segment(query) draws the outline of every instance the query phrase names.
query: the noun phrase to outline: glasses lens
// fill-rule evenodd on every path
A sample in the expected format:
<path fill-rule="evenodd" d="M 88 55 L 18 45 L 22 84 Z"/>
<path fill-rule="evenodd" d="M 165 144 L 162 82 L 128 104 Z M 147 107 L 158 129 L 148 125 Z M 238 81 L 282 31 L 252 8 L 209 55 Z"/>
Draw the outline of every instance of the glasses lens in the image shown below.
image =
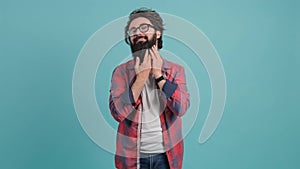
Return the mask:
<path fill-rule="evenodd" d="M 136 28 L 132 28 L 128 31 L 128 35 L 131 36 L 136 32 Z"/>
<path fill-rule="evenodd" d="M 139 30 L 144 33 L 148 31 L 149 27 L 149 25 L 147 24 L 142 24 L 141 26 L 140 24 Z"/>

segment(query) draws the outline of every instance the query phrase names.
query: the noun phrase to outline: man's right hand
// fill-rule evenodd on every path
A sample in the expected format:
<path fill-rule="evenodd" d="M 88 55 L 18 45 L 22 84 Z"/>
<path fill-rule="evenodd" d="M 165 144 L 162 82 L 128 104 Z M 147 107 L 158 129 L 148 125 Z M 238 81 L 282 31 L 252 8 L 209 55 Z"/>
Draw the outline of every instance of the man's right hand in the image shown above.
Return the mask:
<path fill-rule="evenodd" d="M 145 84 L 148 79 L 151 69 L 151 57 L 148 55 L 150 54 L 148 50 L 146 50 L 145 53 L 144 59 L 142 63 L 140 65 L 140 58 L 138 57 L 136 57 L 135 70 L 137 76 L 136 79 L 131 88 L 134 99 L 135 103 L 136 102 L 141 93 L 142 90 Z"/>
<path fill-rule="evenodd" d="M 150 54 L 148 50 L 146 48 L 144 59 L 142 63 L 140 65 L 140 58 L 138 57 L 136 57 L 135 68 L 134 66 L 136 74 L 139 78 L 146 78 L 148 79 L 149 74 L 151 70 L 151 56 L 149 56 Z"/>

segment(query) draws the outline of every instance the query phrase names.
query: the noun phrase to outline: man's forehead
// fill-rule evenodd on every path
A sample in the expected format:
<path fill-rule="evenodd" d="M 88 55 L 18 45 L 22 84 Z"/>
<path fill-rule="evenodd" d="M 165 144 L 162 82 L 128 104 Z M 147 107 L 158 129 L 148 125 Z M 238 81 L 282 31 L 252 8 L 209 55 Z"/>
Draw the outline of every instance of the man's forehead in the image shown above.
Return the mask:
<path fill-rule="evenodd" d="M 140 24 L 144 23 L 151 24 L 150 20 L 144 17 L 140 17 L 133 19 L 130 24 L 129 27 L 129 28 L 134 27 L 138 27 Z"/>

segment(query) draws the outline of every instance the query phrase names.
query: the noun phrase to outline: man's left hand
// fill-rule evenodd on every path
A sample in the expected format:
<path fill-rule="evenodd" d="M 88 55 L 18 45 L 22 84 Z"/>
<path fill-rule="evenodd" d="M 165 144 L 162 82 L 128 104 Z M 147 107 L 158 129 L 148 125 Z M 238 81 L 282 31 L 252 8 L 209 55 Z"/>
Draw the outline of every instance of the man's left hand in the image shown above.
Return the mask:
<path fill-rule="evenodd" d="M 162 70 L 161 72 L 163 62 L 162 58 L 159 53 L 156 45 L 155 45 L 149 50 L 150 52 L 150 53 L 152 60 L 151 67 L 152 67 L 151 71 L 155 78 L 160 78 L 158 77 L 162 76 Z"/>

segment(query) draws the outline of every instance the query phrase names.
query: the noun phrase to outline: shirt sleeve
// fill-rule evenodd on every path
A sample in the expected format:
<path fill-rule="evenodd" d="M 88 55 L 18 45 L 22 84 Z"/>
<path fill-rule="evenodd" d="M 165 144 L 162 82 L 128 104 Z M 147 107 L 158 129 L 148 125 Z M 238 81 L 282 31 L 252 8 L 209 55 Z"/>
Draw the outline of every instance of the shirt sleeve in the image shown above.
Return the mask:
<path fill-rule="evenodd" d="M 131 89 L 132 82 L 128 81 L 127 75 L 125 70 L 120 67 L 117 67 L 113 72 L 112 78 L 111 81 L 110 95 L 109 100 L 109 105 L 110 111 L 115 120 L 119 122 L 123 121 L 125 118 L 129 118 L 132 116 L 128 116 L 132 113 L 135 112 L 138 105 L 138 103 L 139 99 L 137 102 L 134 102 L 133 95 Z M 134 119 L 129 119 L 132 120 Z"/>
<path fill-rule="evenodd" d="M 190 102 L 189 99 L 189 94 L 187 91 L 184 68 L 180 65 L 177 69 L 176 73 L 173 75 L 172 80 L 170 78 L 166 80 L 166 82 L 163 87 L 162 90 L 165 96 L 166 100 L 166 105 L 175 115 L 179 116 L 183 116 L 189 107 Z"/>
<path fill-rule="evenodd" d="M 167 78 L 166 81 L 164 85 L 163 86 L 162 90 L 164 93 L 166 98 L 170 98 L 173 94 L 178 86 L 176 83 L 174 83 L 170 82 Z"/>

